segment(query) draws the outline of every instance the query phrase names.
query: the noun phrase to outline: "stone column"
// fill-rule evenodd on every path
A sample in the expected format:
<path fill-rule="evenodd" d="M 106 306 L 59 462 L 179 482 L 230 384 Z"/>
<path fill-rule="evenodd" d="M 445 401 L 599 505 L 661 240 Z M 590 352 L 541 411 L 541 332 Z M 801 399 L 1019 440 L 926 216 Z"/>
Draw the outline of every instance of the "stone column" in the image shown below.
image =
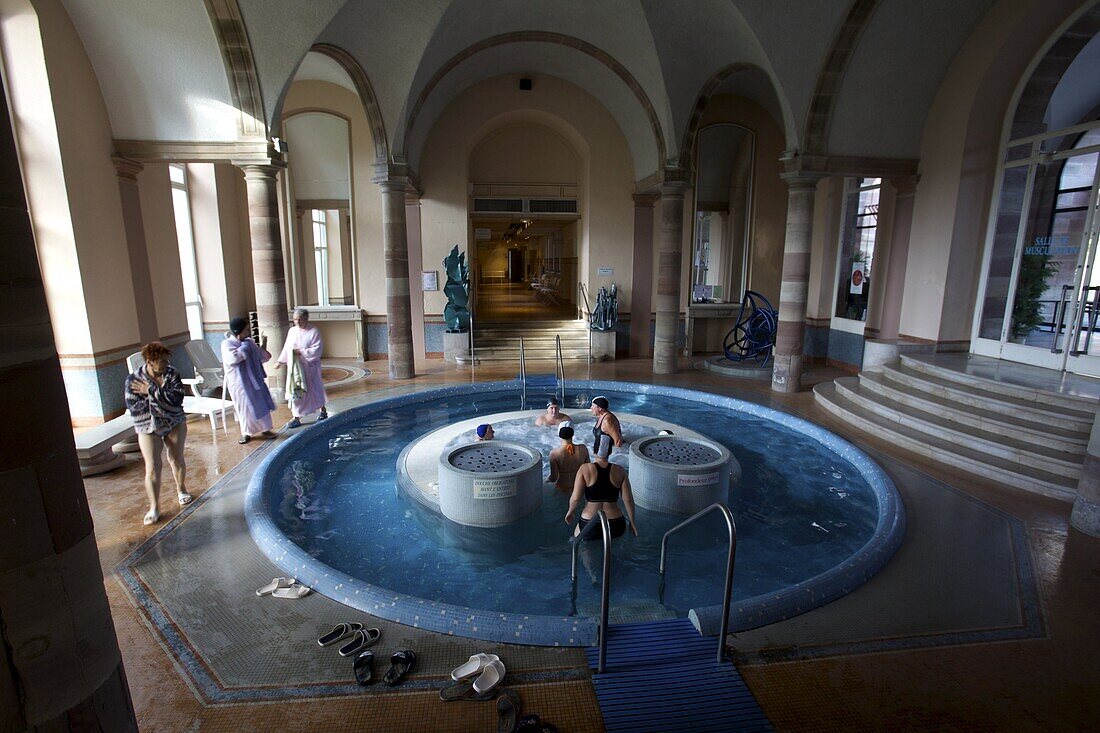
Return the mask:
<path fill-rule="evenodd" d="M 677 372 L 677 340 L 680 318 L 684 196 L 687 185 L 685 180 L 666 180 L 661 187 L 661 236 L 657 263 L 658 279 L 656 302 L 656 321 L 653 356 L 653 371 L 657 374 L 669 374 Z"/>
<path fill-rule="evenodd" d="M 420 192 L 414 189 L 406 191 L 405 203 L 408 246 L 408 267 L 410 281 L 418 291 L 414 297 L 410 292 L 410 308 L 412 341 L 414 352 L 414 359 L 426 359 L 426 331 L 423 293 L 419 292 L 420 274 L 424 268 L 423 259 Z M 444 274 L 443 285 L 447 281 Z"/>
<path fill-rule="evenodd" d="M 137 731 L 137 727 L 105 589 L 97 546 L 70 427 L 70 415 L 27 206 L 6 101 L 0 91 L 0 233 L 4 241 L 0 288 L 0 378 L 10 415 L 26 418 L 0 421 L 0 493 L 4 502 L 0 557 L 0 730 L 78 730 Z"/>
<path fill-rule="evenodd" d="M 788 204 L 779 309 L 779 323 L 774 358 L 772 389 L 781 392 L 796 392 L 800 389 L 803 360 L 803 344 L 810 264 L 813 213 L 816 188 L 819 177 L 802 174 L 783 174 L 788 186 Z"/>
<path fill-rule="evenodd" d="M 1070 520 L 1072 526 L 1085 533 L 1095 537 L 1100 537 L 1100 409 L 1098 409 L 1094 421 L 1078 485 L 1078 493 L 1073 505 Z"/>
<path fill-rule="evenodd" d="M 268 338 L 268 348 L 275 355 L 283 348 L 289 329 L 288 309 L 278 204 L 277 175 L 282 167 L 275 164 L 237 163 L 245 173 L 256 301 L 260 331 Z M 276 401 L 285 401 L 285 369 L 275 369 L 275 358 L 266 365 L 269 386 Z"/>
<path fill-rule="evenodd" d="M 630 303 L 630 356 L 649 356 L 651 335 L 650 330 L 652 310 L 653 236 L 654 205 L 659 197 L 654 193 L 633 194 L 634 206 L 634 221 L 633 272 Z"/>
<path fill-rule="evenodd" d="M 391 379 L 409 379 L 415 376 L 412 341 L 408 242 L 406 216 L 406 192 L 409 180 L 402 170 L 395 170 L 396 166 L 384 166 L 373 179 L 382 187 L 383 213 L 382 217 L 387 306 L 387 342 L 389 375 Z"/>
<path fill-rule="evenodd" d="M 118 156 L 112 156 L 118 178 L 123 222 L 133 284 L 136 316 L 138 321 L 139 339 L 142 344 L 157 340 L 160 336 L 158 328 L 154 296 L 151 280 L 150 269 L 137 176 L 145 168 L 142 163 Z"/>
<path fill-rule="evenodd" d="M 898 338 L 913 215 L 914 201 L 919 175 L 889 180 L 896 192 L 888 252 L 884 268 L 877 268 L 878 272 L 872 273 L 871 283 L 873 291 L 870 305 L 871 313 L 877 312 L 877 339 L 890 340 Z"/>

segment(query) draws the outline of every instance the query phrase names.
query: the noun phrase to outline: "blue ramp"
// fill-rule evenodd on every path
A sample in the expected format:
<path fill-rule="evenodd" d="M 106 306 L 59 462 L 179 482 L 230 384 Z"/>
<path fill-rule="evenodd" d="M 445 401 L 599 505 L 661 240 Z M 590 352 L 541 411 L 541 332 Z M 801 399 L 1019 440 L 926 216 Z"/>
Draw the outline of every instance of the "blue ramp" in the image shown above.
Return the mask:
<path fill-rule="evenodd" d="M 701 732 L 772 731 L 772 726 L 731 662 L 717 663 L 717 637 L 702 637 L 687 618 L 609 626 L 605 674 L 593 673 L 593 682 L 606 729 L 610 733 L 681 731 Z M 586 651 L 590 669 L 598 667 L 598 647 L 590 647 Z"/>

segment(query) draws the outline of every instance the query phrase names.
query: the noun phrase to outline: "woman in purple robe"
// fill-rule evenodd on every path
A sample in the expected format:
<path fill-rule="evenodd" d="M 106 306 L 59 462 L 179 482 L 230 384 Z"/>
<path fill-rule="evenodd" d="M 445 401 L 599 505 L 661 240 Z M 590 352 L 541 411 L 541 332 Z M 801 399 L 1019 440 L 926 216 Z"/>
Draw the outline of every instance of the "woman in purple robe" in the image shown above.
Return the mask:
<path fill-rule="evenodd" d="M 230 320 L 230 333 L 221 346 L 221 355 L 224 371 L 224 389 L 232 400 L 242 434 L 238 442 L 244 444 L 249 442 L 253 434 L 260 433 L 272 437 L 272 414 L 276 406 L 265 381 L 266 376 L 263 364 L 272 358 L 266 347 L 266 337 L 260 346 L 246 334 L 247 322 L 244 318 L 237 317 Z"/>
<path fill-rule="evenodd" d="M 318 421 L 328 418 L 326 407 L 327 396 L 323 385 L 321 358 L 323 346 L 319 330 L 310 323 L 308 309 L 299 307 L 294 310 L 292 316 L 294 324 L 289 330 L 284 347 L 277 361 L 287 366 L 287 397 L 293 418 L 287 428 L 301 427 L 301 418 L 319 410 Z"/>

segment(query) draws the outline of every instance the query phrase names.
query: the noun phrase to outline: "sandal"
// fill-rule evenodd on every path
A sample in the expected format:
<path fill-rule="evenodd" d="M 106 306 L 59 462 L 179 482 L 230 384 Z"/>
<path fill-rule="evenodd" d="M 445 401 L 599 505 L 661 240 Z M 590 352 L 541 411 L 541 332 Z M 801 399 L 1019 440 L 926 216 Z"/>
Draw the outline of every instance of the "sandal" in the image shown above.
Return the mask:
<path fill-rule="evenodd" d="M 193 501 L 193 496 L 187 492 L 183 492 L 178 494 L 178 501 L 180 506 L 185 506 L 189 504 Z"/>
<path fill-rule="evenodd" d="M 251 435 L 245 434 L 236 442 L 243 445 L 249 443 L 251 439 Z"/>
<path fill-rule="evenodd" d="M 415 665 L 416 656 L 413 650 L 406 649 L 400 650 L 393 654 L 391 658 L 391 666 L 384 676 L 383 681 L 390 686 L 397 686 L 409 673 Z"/>
<path fill-rule="evenodd" d="M 279 577 L 273 578 L 270 583 L 256 590 L 256 596 L 270 595 L 276 590 L 282 588 L 289 588 L 296 583 L 296 579 L 292 578 Z"/>
<path fill-rule="evenodd" d="M 358 654 L 353 663 L 353 670 L 355 678 L 358 684 L 362 686 L 368 685 L 372 679 L 372 668 L 374 657 L 373 652 L 368 649 Z"/>
<path fill-rule="evenodd" d="M 159 513 L 155 510 L 150 510 L 143 516 L 143 524 L 147 526 L 154 524 L 159 521 Z"/>
<path fill-rule="evenodd" d="M 357 622 L 352 623 L 340 623 L 334 626 L 332 630 L 318 638 L 318 644 L 323 647 L 333 644 L 357 631 L 362 629 L 362 624 Z"/>
<path fill-rule="evenodd" d="M 462 700 L 471 701 L 488 701 L 497 698 L 497 690 L 491 690 L 485 693 L 479 694 L 474 690 L 472 680 L 467 679 L 451 685 L 441 688 L 439 692 L 440 701 L 447 702 Z"/>
<path fill-rule="evenodd" d="M 365 629 L 361 629 L 354 630 L 350 641 L 339 649 L 340 656 L 347 657 L 363 650 L 364 648 L 377 642 L 381 635 L 380 629 L 375 628 Z"/>
<path fill-rule="evenodd" d="M 497 702 L 498 716 L 498 722 L 497 729 L 498 733 L 511 733 L 515 730 L 518 716 L 522 706 L 522 702 L 518 693 L 514 690 L 509 688 L 503 690 Z"/>
<path fill-rule="evenodd" d="M 286 426 L 286 428 L 291 429 L 301 427 L 302 424 L 299 418 L 293 418 Z"/>

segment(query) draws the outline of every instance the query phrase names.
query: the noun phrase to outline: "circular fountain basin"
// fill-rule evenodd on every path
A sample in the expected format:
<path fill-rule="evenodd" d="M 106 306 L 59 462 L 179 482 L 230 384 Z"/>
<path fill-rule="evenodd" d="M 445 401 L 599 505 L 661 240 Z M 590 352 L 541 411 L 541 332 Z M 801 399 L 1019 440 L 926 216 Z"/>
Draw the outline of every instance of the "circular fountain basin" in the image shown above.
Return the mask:
<path fill-rule="evenodd" d="M 720 444 L 708 440 L 671 435 L 649 437 L 630 444 L 630 483 L 634 499 L 638 506 L 655 511 L 684 515 L 694 514 L 715 503 L 728 501 L 731 485 L 731 464 L 737 466 L 736 477 L 740 477 L 740 468 L 730 451 Z"/>
<path fill-rule="evenodd" d="M 514 443 L 496 440 L 465 444 L 440 454 L 438 474 L 438 494 L 440 510 L 450 520 L 466 526 L 491 528 L 513 523 L 537 510 L 542 505 L 542 455 L 538 450 Z"/>

